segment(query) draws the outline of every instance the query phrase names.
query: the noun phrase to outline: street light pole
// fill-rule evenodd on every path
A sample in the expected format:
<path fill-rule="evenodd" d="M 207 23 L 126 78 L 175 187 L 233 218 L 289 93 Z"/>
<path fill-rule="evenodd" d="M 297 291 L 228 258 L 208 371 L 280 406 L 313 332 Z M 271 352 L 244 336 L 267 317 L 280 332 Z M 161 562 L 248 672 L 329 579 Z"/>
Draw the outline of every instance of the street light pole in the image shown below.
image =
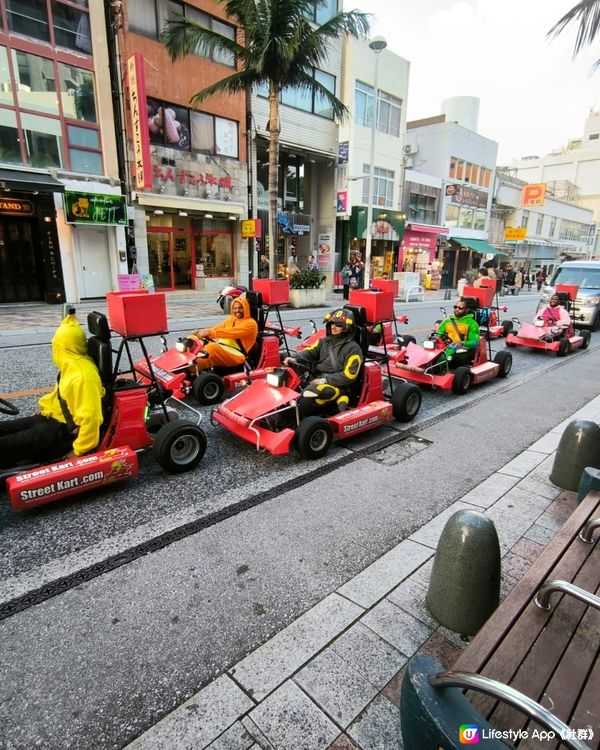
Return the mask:
<path fill-rule="evenodd" d="M 387 44 L 386 40 L 382 37 L 378 36 L 373 38 L 369 43 L 369 47 L 375 54 L 374 83 L 374 96 L 371 129 L 369 185 L 368 195 L 367 216 L 367 222 L 365 242 L 364 275 L 364 287 L 368 290 L 370 281 L 371 252 L 372 244 L 373 203 L 374 191 L 374 177 L 375 145 L 378 110 L 378 89 L 379 55 L 382 50 L 386 48 Z"/>

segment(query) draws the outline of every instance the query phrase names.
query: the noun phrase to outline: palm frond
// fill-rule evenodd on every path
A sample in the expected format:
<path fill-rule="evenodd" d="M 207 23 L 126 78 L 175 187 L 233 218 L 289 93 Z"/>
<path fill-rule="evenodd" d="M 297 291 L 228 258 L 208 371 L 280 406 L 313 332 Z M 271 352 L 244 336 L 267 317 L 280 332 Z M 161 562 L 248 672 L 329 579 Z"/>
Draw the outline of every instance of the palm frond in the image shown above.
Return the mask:
<path fill-rule="evenodd" d="M 233 39 L 229 39 L 210 29 L 204 27 L 186 17 L 179 15 L 174 19 L 168 22 L 159 39 L 165 46 L 172 60 L 180 59 L 190 54 L 198 54 L 210 58 L 214 53 L 223 52 L 231 53 L 237 56 L 243 53 L 244 48 Z"/>
<path fill-rule="evenodd" d="M 586 46 L 590 44 L 594 41 L 600 30 L 600 0 L 582 0 L 572 8 L 547 32 L 547 36 L 555 38 L 561 34 L 572 22 L 579 22 L 574 48 L 574 55 L 576 55 Z M 600 59 L 595 63 L 594 68 L 600 66 Z"/>

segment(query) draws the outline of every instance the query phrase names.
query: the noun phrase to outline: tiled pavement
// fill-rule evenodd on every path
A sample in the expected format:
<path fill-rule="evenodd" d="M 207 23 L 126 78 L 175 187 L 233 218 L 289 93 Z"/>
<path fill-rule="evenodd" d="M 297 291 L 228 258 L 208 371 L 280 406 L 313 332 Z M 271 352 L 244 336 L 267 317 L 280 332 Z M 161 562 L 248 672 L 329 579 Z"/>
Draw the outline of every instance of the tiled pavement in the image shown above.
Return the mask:
<path fill-rule="evenodd" d="M 470 508 L 484 512 L 496 524 L 502 551 L 502 598 L 510 591 L 576 506 L 575 493 L 560 490 L 548 481 L 561 432 L 572 419 L 581 418 L 600 422 L 600 397 L 595 399 L 505 466 L 223 674 L 127 747 L 131 750 L 157 750 L 164 748 L 208 748 L 212 750 L 255 750 L 262 748 L 281 750 L 396 750 L 402 747 L 398 693 L 407 660 L 416 653 L 429 653 L 448 668 L 468 642 L 440 625 L 428 614 L 424 603 L 436 545 L 445 522 L 457 509 Z"/>

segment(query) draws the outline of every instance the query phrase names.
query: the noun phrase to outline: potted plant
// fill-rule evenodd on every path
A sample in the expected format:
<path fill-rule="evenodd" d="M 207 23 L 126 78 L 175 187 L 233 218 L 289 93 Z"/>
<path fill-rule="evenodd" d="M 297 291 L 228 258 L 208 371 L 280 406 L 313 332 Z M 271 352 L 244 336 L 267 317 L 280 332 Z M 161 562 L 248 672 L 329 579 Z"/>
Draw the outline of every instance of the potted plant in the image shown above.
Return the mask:
<path fill-rule="evenodd" d="M 297 308 L 315 306 L 324 306 L 326 302 L 325 287 L 321 286 L 326 279 L 324 274 L 317 270 L 306 269 L 297 271 L 289 277 L 290 293 L 290 307 Z"/>

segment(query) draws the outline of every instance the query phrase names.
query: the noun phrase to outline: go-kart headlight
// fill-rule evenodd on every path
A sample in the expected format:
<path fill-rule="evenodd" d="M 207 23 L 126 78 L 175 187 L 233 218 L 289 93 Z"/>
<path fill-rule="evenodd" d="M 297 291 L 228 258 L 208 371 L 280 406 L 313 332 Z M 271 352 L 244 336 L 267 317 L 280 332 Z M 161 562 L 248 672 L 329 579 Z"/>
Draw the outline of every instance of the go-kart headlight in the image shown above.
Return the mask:
<path fill-rule="evenodd" d="M 277 387 L 282 387 L 285 383 L 286 373 L 285 369 L 278 368 L 267 374 L 266 378 L 267 384 Z"/>
<path fill-rule="evenodd" d="M 425 340 L 423 343 L 423 348 L 431 350 L 435 349 L 435 342 L 432 340 Z"/>
<path fill-rule="evenodd" d="M 543 319 L 541 317 L 537 317 L 535 321 L 535 325 L 539 327 L 544 327 L 545 324 Z"/>
<path fill-rule="evenodd" d="M 183 353 L 187 352 L 190 347 L 190 343 L 189 339 L 185 338 L 181 338 L 177 340 L 175 347 L 177 351 Z"/>

